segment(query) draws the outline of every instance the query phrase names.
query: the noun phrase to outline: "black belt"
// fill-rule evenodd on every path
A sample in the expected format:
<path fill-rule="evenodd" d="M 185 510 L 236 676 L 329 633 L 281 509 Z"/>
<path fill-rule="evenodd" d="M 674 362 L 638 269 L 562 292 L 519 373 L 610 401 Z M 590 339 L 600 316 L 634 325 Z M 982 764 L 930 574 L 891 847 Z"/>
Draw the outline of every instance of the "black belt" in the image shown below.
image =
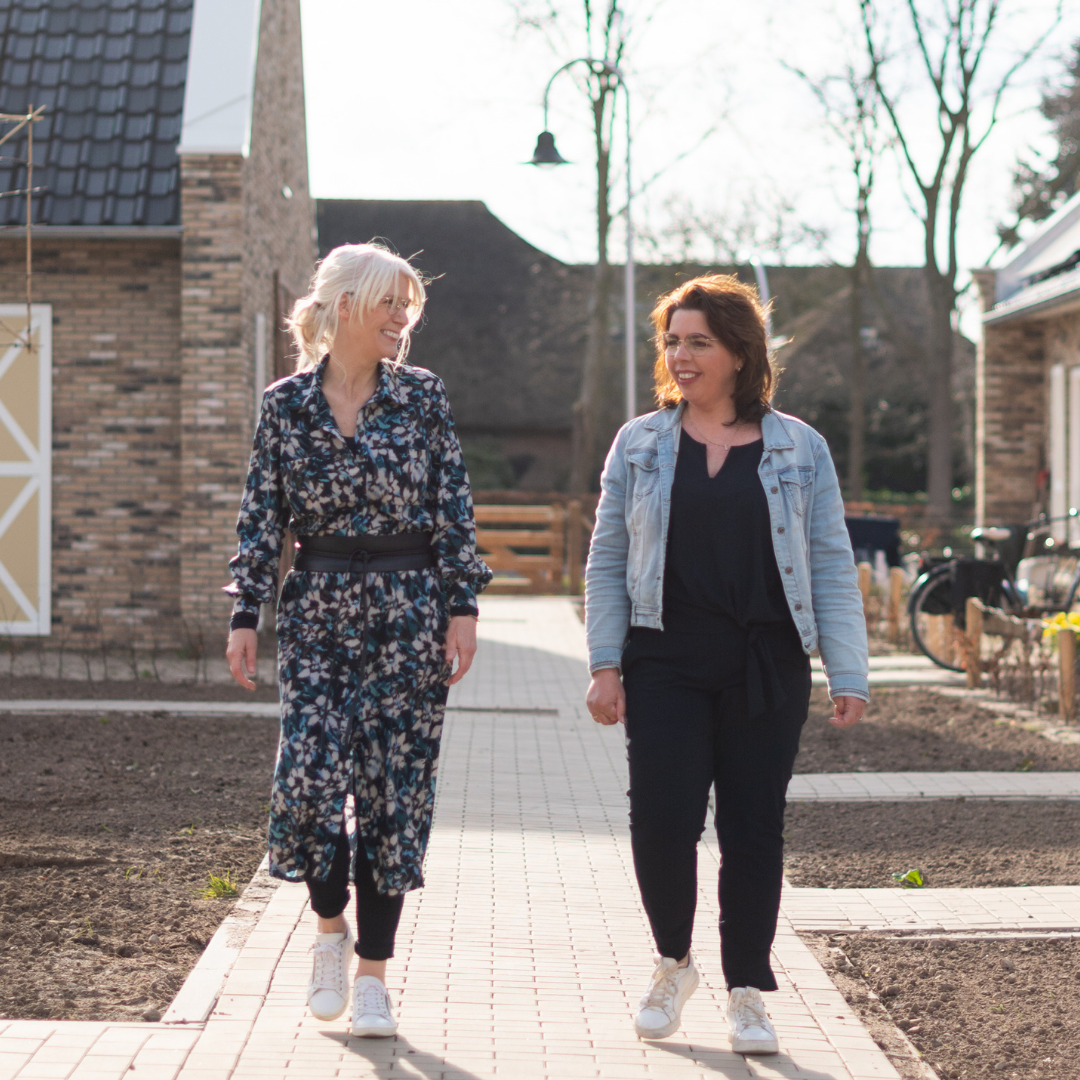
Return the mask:
<path fill-rule="evenodd" d="M 376 536 L 351 537 L 341 536 L 316 536 L 300 538 L 295 545 L 293 569 L 297 571 L 352 573 L 359 574 L 427 569 L 436 566 L 428 535 L 420 533 L 407 533 Z"/>

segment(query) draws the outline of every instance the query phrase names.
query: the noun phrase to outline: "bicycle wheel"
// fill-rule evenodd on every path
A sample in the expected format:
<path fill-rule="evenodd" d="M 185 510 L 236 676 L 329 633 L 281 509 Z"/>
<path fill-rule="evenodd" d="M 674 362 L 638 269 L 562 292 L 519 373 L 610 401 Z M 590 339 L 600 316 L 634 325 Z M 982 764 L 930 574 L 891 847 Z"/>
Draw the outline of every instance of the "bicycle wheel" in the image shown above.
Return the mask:
<path fill-rule="evenodd" d="M 936 664 L 948 670 L 960 672 L 964 670 L 960 639 L 962 631 L 956 623 L 953 599 L 952 568 L 946 563 L 928 572 L 912 594 L 909 603 L 909 615 L 912 637 L 917 647 Z"/>

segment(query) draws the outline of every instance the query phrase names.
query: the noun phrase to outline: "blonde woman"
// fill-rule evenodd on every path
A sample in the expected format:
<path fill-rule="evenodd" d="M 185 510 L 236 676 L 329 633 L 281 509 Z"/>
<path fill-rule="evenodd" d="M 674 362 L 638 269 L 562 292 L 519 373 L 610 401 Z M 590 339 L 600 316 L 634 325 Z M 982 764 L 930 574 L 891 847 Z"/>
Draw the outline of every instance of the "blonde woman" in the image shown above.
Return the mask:
<path fill-rule="evenodd" d="M 397 1030 L 384 980 L 406 892 L 419 887 L 432 816 L 437 760 L 447 689 L 467 672 L 476 649 L 477 596 L 492 575 L 476 553 L 474 520 L 468 479 L 444 386 L 434 373 L 404 364 L 411 330 L 421 316 L 426 297 L 423 280 L 410 264 L 375 243 L 336 247 L 318 266 L 309 294 L 297 302 L 289 322 L 301 355 L 295 373 L 266 389 L 238 522 L 238 553 L 230 562 L 235 600 L 226 659 L 239 685 L 253 689 L 259 606 L 276 603 L 282 727 L 270 808 L 269 853 L 272 876 L 307 883 L 318 926 L 307 1003 L 316 1017 L 331 1021 L 347 1010 L 352 953 L 357 953 L 351 1031 L 355 1036 L 389 1036 Z M 287 528 L 298 538 L 291 568 L 278 596 L 278 567 Z M 357 932 L 354 938 L 345 915 L 351 881 L 356 889 Z M 346 800 L 351 796 L 355 831 L 346 829 Z"/>

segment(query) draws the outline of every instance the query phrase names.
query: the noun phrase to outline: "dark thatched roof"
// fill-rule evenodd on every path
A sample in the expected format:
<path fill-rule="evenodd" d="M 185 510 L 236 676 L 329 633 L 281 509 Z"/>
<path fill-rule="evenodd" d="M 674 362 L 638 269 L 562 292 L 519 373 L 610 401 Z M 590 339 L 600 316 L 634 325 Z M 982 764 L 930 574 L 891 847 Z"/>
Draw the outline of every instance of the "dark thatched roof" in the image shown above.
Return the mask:
<path fill-rule="evenodd" d="M 459 427 L 473 435 L 507 436 L 541 432 L 570 434 L 573 403 L 578 396 L 594 267 L 563 264 L 525 242 L 476 201 L 322 201 L 318 210 L 321 253 L 341 243 L 382 238 L 434 278 L 425 323 L 416 334 L 410 359 L 439 373 L 447 382 Z M 929 307 L 919 268 L 877 268 L 874 287 L 864 297 L 863 341 L 868 365 L 868 421 L 867 464 L 872 487 L 919 488 L 924 481 L 926 406 L 922 363 Z M 776 405 L 805 418 L 826 435 L 843 476 L 848 442 L 849 375 L 854 345 L 850 322 L 851 272 L 843 266 L 776 266 L 766 270 L 773 300 L 773 334 L 792 339 L 777 355 L 783 370 Z M 653 359 L 649 314 L 656 299 L 689 278 L 704 273 L 733 273 L 753 284 L 752 268 L 670 264 L 637 266 L 638 410 L 650 409 Z M 611 372 L 597 439 L 605 446 L 621 420 L 623 331 L 621 269 L 616 267 L 610 342 Z M 957 432 L 959 473 L 969 436 L 973 346 L 958 337 L 956 391 L 962 406 Z"/>
<path fill-rule="evenodd" d="M 415 332 L 410 360 L 439 374 L 447 384 L 459 427 L 476 429 L 568 429 L 571 406 L 577 392 L 592 269 L 568 266 L 536 249 L 504 225 L 480 201 L 398 201 L 320 200 L 318 204 L 319 246 L 323 256 L 335 246 L 379 238 L 433 278 L 424 322 Z"/>

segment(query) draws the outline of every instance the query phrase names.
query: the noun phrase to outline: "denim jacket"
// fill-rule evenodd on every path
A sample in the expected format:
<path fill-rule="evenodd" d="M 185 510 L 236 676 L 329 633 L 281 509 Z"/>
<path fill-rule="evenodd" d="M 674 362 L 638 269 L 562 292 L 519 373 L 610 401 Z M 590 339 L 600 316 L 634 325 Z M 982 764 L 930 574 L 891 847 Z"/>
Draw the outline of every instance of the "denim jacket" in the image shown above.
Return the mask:
<path fill-rule="evenodd" d="M 761 419 L 764 446 L 758 471 L 768 502 L 774 550 L 790 611 L 806 653 L 819 649 L 826 670 L 830 695 L 868 699 L 868 651 L 865 622 L 852 551 L 844 520 L 844 507 L 831 455 L 822 436 L 798 418 L 773 410 Z M 606 460 L 586 573 L 586 624 L 590 670 L 619 666 L 630 625 L 662 629 L 662 598 L 671 496 L 684 405 L 635 418 L 620 429 Z"/>

